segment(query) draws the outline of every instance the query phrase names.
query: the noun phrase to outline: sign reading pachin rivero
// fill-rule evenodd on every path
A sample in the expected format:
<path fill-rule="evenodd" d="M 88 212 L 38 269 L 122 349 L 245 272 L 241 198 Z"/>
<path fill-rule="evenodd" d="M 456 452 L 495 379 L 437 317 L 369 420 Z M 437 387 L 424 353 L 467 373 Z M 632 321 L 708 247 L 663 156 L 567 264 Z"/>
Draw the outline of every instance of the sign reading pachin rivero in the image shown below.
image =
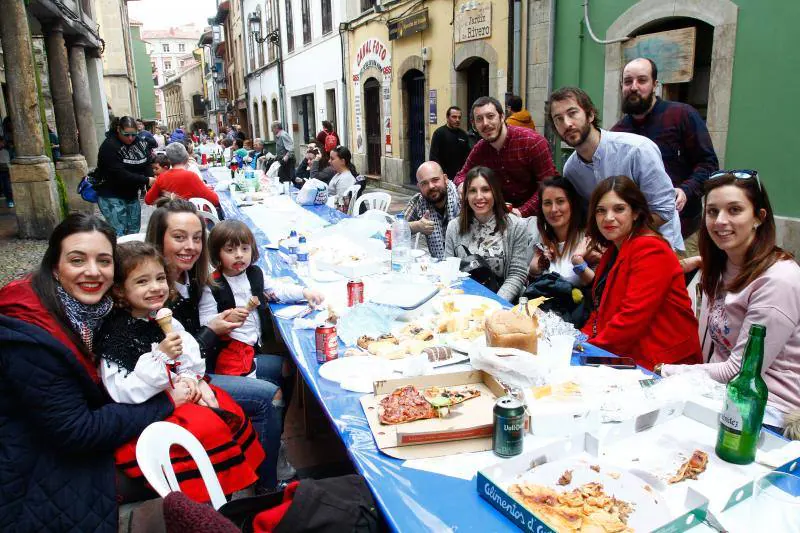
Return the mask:
<path fill-rule="evenodd" d="M 459 8 L 455 14 L 454 25 L 455 40 L 457 43 L 487 38 L 491 37 L 491 5 L 489 2 L 478 4 L 473 8 L 469 8 L 465 9 Z"/>

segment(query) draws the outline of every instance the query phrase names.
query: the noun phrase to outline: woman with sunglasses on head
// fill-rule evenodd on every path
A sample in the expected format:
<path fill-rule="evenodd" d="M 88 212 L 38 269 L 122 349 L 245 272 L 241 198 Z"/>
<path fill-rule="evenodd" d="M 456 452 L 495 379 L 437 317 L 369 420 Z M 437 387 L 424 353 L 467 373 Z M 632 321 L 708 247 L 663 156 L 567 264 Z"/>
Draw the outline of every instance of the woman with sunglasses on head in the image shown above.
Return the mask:
<path fill-rule="evenodd" d="M 751 323 L 766 326 L 766 334 L 762 375 L 770 391 L 763 423 L 776 429 L 786 428 L 793 438 L 800 438 L 800 341 L 800 268 L 791 254 L 776 246 L 776 230 L 773 212 L 767 193 L 755 171 L 725 171 L 713 175 L 706 184 L 704 221 L 698 237 L 702 263 L 701 280 L 701 322 L 706 330 L 704 334 L 703 353 L 710 353 L 709 363 L 692 366 L 665 365 L 659 369 L 665 376 L 692 369 L 702 369 L 719 382 L 726 383 L 739 373 L 743 351 L 747 342 Z M 789 424 L 787 418 L 792 418 L 795 423 Z"/>
<path fill-rule="evenodd" d="M 104 141 L 99 149 L 96 175 L 102 183 L 96 187 L 100 211 L 119 236 L 140 232 L 141 212 L 141 205 L 139 201 L 139 192 L 146 186 L 152 186 L 155 181 L 153 177 L 151 152 L 158 145 L 153 137 L 139 137 L 136 121 L 133 117 L 125 116 L 114 119 Z"/>
<path fill-rule="evenodd" d="M 650 369 L 660 363 L 697 363 L 701 361 L 700 345 L 697 335 L 697 324 L 685 286 L 682 269 L 674 252 L 652 224 L 647 200 L 634 182 L 626 176 L 614 176 L 601 181 L 594 190 L 590 201 L 588 234 L 594 242 L 607 248 L 597 268 L 591 293 L 593 310 L 583 330 L 588 335 L 590 343 L 618 355 L 633 358 L 638 365 Z"/>

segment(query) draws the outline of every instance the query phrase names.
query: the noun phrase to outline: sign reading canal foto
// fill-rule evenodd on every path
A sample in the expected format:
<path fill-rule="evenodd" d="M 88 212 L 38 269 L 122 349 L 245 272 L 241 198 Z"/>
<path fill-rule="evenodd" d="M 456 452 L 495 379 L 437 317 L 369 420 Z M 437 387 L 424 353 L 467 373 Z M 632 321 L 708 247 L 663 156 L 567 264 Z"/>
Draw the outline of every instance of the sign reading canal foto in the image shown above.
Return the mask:
<path fill-rule="evenodd" d="M 471 2 L 467 2 L 458 9 L 455 15 L 454 24 L 455 40 L 457 43 L 487 38 L 491 37 L 491 4 L 487 3 L 474 4 Z"/>
<path fill-rule="evenodd" d="M 390 86 L 392 77 L 391 56 L 387 47 L 380 39 L 370 38 L 365 41 L 356 49 L 353 70 L 354 105 L 356 138 L 356 152 L 360 154 L 365 153 L 366 145 L 366 137 L 363 130 L 363 113 L 380 113 L 381 109 L 363 109 L 361 87 L 366 80 L 363 75 L 369 69 L 377 69 L 382 77 L 384 117 L 383 121 L 385 140 L 385 150 L 388 155 L 392 152 L 390 128 L 391 124 L 391 93 Z"/>

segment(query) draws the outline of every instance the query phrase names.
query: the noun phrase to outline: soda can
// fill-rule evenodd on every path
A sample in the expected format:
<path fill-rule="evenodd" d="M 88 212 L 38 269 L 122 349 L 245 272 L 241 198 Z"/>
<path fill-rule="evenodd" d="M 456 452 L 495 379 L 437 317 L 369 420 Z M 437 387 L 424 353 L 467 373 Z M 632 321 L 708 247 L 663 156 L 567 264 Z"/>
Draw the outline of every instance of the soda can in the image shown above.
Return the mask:
<path fill-rule="evenodd" d="M 347 297 L 348 307 L 352 307 L 358 304 L 363 303 L 364 299 L 364 283 L 359 279 L 354 280 L 350 280 L 347 285 Z"/>
<path fill-rule="evenodd" d="M 525 427 L 525 407 L 523 402 L 512 396 L 503 396 L 496 401 L 493 411 L 493 428 L 492 445 L 494 453 L 501 457 L 510 457 L 518 455 L 522 452 Z"/>
<path fill-rule="evenodd" d="M 206 153 L 202 153 L 204 154 L 201 154 L 201 164 L 203 165 L 207 165 L 208 162 Z"/>
<path fill-rule="evenodd" d="M 384 240 L 386 247 L 387 251 L 392 249 L 392 244 L 391 227 L 385 231 Z"/>
<path fill-rule="evenodd" d="M 321 364 L 338 358 L 338 337 L 335 325 L 326 323 L 316 327 L 315 333 L 316 355 L 318 364 Z"/>

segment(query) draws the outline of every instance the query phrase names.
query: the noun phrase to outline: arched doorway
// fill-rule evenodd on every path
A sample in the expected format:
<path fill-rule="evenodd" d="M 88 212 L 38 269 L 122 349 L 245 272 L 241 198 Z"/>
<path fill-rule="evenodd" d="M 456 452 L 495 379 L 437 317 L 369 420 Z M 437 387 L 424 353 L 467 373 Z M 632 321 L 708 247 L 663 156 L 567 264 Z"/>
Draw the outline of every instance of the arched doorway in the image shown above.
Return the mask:
<path fill-rule="evenodd" d="M 382 143 L 381 136 L 380 97 L 380 83 L 374 78 L 369 78 L 364 84 L 364 105 L 367 147 L 367 173 L 371 175 L 380 175 L 381 171 L 381 147 Z"/>
<path fill-rule="evenodd" d="M 272 121 L 280 121 L 282 120 L 278 113 L 278 104 L 277 99 L 273 98 L 272 101 L 271 108 L 272 106 Z M 289 126 L 285 124 L 281 124 L 285 127 Z"/>
<path fill-rule="evenodd" d="M 488 62 L 481 58 L 475 58 L 466 69 L 467 85 L 467 109 L 471 109 L 472 103 L 479 98 L 483 96 L 489 96 L 489 66 Z"/>
<path fill-rule="evenodd" d="M 412 68 L 402 78 L 403 84 L 405 107 L 404 111 L 407 118 L 406 123 L 407 127 L 405 133 L 408 144 L 407 158 L 409 163 L 409 173 L 407 177 L 410 184 L 416 184 L 416 170 L 425 161 L 425 78 L 422 72 Z"/>
<path fill-rule="evenodd" d="M 253 139 L 260 137 L 260 126 L 259 111 L 259 107 L 257 102 L 253 102 L 253 114 L 252 118 L 253 132 Z"/>
<path fill-rule="evenodd" d="M 270 136 L 269 134 L 270 130 L 270 122 L 268 116 L 268 109 L 266 101 L 262 101 L 262 116 L 261 116 L 263 123 L 263 132 L 264 140 L 268 140 Z"/>

